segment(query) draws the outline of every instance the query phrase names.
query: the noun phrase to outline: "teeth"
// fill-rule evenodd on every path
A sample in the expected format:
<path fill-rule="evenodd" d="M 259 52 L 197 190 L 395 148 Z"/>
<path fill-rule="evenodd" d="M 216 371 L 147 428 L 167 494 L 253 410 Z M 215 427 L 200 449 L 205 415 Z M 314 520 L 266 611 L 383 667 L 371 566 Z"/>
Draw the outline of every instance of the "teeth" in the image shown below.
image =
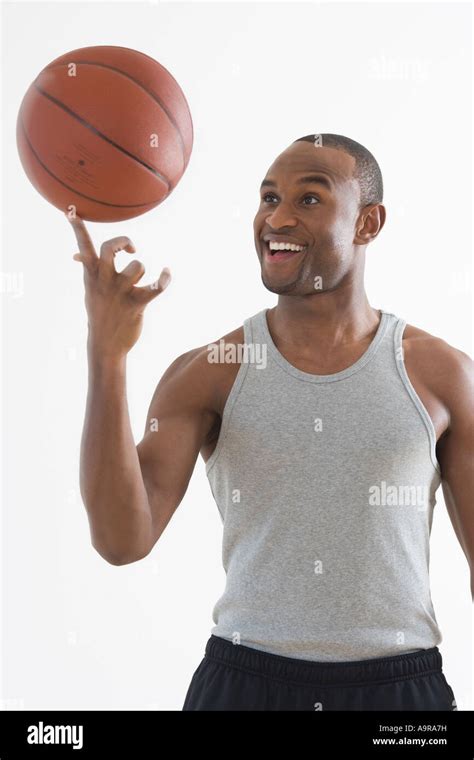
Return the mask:
<path fill-rule="evenodd" d="M 269 248 L 274 251 L 281 250 L 302 251 L 306 247 L 290 243 L 282 243 L 271 241 L 269 243 Z"/>

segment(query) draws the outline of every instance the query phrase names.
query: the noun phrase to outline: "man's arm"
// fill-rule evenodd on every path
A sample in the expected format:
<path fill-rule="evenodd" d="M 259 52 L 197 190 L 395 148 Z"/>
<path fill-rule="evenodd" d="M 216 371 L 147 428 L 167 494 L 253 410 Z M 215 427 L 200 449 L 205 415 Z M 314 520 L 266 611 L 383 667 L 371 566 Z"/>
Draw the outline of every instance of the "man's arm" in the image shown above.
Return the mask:
<path fill-rule="evenodd" d="M 438 442 L 437 449 L 437 457 L 441 467 L 442 487 L 449 515 L 458 539 L 469 563 L 471 583 L 471 593 L 474 601 L 474 397 L 473 364 L 467 355 L 442 342 L 439 352 L 438 360 L 442 362 L 444 382 L 440 392 L 449 411 L 450 420 L 448 429 Z"/>
<path fill-rule="evenodd" d="M 144 272 L 143 264 L 135 260 L 119 273 L 115 270 L 114 257 L 119 250 L 135 251 L 132 241 L 123 236 L 104 242 L 98 256 L 82 219 L 74 217 L 70 220 L 80 251 L 73 258 L 83 263 L 86 308 L 88 316 L 88 344 L 89 384 L 81 447 L 80 488 L 89 520 L 92 543 L 99 554 L 112 564 L 119 565 L 135 561 L 146 555 L 157 540 L 183 496 L 199 451 L 215 418 L 207 406 L 207 398 L 213 396 L 205 375 L 209 366 L 206 349 L 198 349 L 176 360 L 165 374 L 154 397 L 150 416 L 158 417 L 158 431 L 152 424 L 138 448 L 133 439 L 126 396 L 126 357 L 141 333 L 144 311 L 147 305 L 162 292 L 169 280 L 169 273 L 164 269 L 158 282 L 146 287 L 136 286 Z"/>
<path fill-rule="evenodd" d="M 93 546 L 104 559 L 115 565 L 129 564 L 145 557 L 155 544 L 184 496 L 199 453 L 216 422 L 216 416 L 206 400 L 212 396 L 206 350 L 202 348 L 191 351 L 175 360 L 162 377 L 154 394 L 147 417 L 146 431 L 142 441 L 136 446 L 131 428 L 126 393 L 125 359 L 119 362 L 100 358 L 90 359 L 89 388 L 81 451 L 81 491 L 88 515 Z"/>
<path fill-rule="evenodd" d="M 216 407 L 217 391 L 215 385 L 217 374 L 208 361 L 208 352 L 206 346 L 192 350 L 176 359 L 161 378 L 150 403 L 144 435 L 137 447 L 138 459 L 151 513 L 151 530 L 147 551 L 149 553 L 161 535 L 184 496 L 199 453 L 214 434 L 220 420 Z"/>

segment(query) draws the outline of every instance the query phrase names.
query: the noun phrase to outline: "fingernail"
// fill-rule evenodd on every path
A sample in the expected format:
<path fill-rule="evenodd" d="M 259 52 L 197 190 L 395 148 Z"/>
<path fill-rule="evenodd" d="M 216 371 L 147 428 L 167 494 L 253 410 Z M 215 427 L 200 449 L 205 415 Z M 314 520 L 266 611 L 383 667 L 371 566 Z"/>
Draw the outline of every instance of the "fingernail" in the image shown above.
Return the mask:
<path fill-rule="evenodd" d="M 171 275 L 170 270 L 166 267 L 165 267 L 160 275 L 159 280 L 159 284 L 163 289 L 167 287 L 171 279 Z"/>

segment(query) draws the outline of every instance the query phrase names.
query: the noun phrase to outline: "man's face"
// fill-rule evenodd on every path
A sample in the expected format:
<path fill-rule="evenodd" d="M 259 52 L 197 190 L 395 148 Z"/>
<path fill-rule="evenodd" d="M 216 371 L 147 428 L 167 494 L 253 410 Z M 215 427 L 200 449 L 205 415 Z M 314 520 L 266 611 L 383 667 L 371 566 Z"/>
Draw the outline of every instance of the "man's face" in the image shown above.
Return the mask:
<path fill-rule="evenodd" d="M 294 295 L 307 295 L 336 288 L 352 267 L 355 251 L 356 222 L 359 216 L 360 189 L 357 181 L 352 177 L 356 159 L 343 151 L 327 147 L 315 147 L 311 142 L 295 142 L 277 158 L 268 171 L 260 190 L 260 205 L 254 220 L 254 234 L 256 249 L 261 265 L 262 280 L 266 288 L 275 293 Z M 302 252 L 276 251 L 273 255 L 267 238 L 304 245 Z"/>

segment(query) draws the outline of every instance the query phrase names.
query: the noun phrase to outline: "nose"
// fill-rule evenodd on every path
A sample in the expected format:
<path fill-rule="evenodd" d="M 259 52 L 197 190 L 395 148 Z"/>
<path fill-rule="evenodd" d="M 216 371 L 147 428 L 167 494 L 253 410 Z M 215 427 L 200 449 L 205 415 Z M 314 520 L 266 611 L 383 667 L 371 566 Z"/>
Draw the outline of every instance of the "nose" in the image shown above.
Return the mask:
<path fill-rule="evenodd" d="M 279 203 L 278 207 L 277 207 L 266 216 L 265 221 L 272 229 L 279 229 L 283 227 L 292 227 L 296 226 L 297 222 L 291 209 L 287 207 L 283 203 Z"/>

